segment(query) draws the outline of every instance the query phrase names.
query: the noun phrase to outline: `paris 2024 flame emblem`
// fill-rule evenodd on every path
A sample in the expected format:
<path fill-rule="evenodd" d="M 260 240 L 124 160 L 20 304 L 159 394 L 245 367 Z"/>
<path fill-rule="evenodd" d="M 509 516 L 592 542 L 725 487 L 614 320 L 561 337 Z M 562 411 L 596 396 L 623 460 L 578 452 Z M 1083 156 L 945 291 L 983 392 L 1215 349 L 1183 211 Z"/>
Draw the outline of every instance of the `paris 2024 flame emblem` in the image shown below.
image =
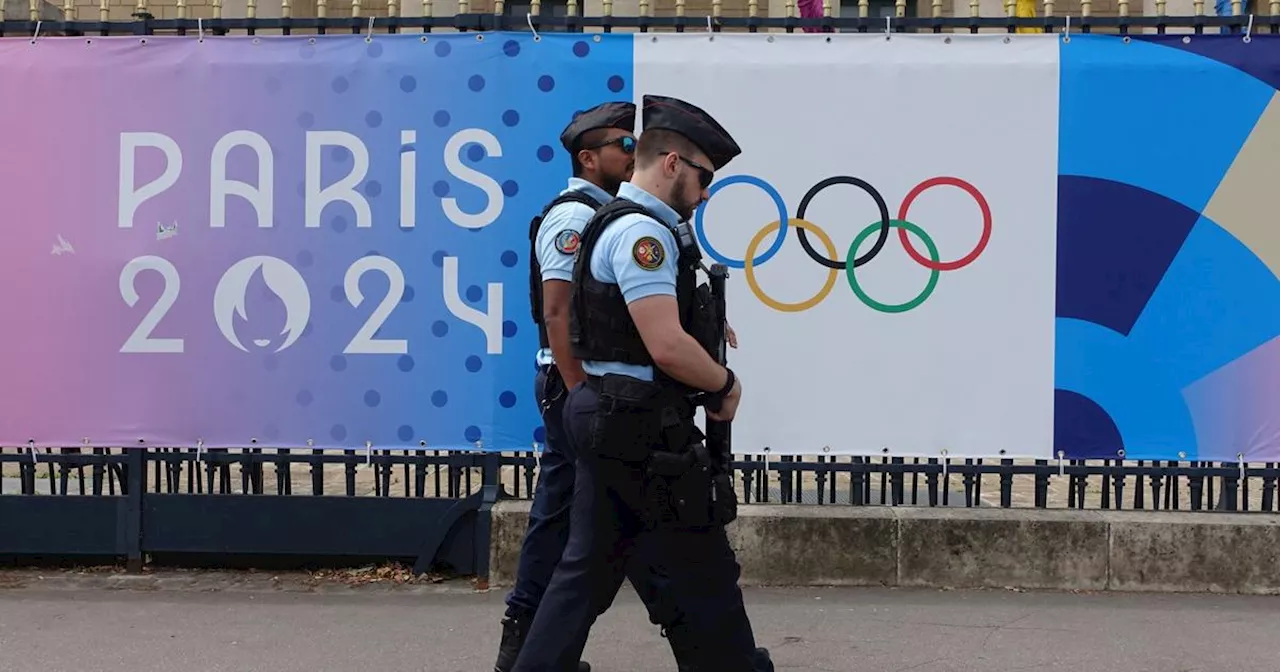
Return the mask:
<path fill-rule="evenodd" d="M 300 273 L 284 260 L 270 256 L 253 256 L 240 261 L 228 269 L 219 282 L 214 293 L 214 311 L 216 324 L 222 334 L 232 345 L 245 352 L 250 351 L 241 343 L 235 327 L 235 314 L 242 321 L 248 320 L 246 305 L 251 281 L 259 271 L 267 289 L 283 305 L 285 312 L 284 325 L 279 335 L 286 337 L 274 351 L 279 352 L 291 346 L 302 335 L 310 316 L 310 295 L 306 284 Z M 251 343 L 260 348 L 266 348 L 276 339 L 254 338 Z"/>

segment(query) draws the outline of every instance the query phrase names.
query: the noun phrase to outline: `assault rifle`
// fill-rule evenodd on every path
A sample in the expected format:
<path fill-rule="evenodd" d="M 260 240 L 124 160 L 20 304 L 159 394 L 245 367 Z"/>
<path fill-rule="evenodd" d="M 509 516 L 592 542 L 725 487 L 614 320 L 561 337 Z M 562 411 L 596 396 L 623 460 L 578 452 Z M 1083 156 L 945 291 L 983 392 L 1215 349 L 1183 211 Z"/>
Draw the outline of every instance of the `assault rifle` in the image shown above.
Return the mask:
<path fill-rule="evenodd" d="M 727 364 L 727 322 L 725 293 L 728 270 L 724 264 L 715 263 L 707 270 L 714 315 L 713 350 L 716 361 L 723 366 Z M 706 420 L 706 443 L 712 454 L 713 460 L 725 462 L 725 469 L 731 461 L 731 441 L 730 437 L 731 423 L 722 421 L 714 421 L 709 416 Z"/>
<path fill-rule="evenodd" d="M 712 506 L 713 514 L 721 524 L 726 524 L 736 518 L 737 501 L 733 481 L 731 437 L 731 422 L 718 421 L 706 417 L 705 442 L 712 465 Z M 725 294 L 728 269 L 724 264 L 715 263 L 707 270 L 714 316 L 713 350 L 716 361 L 722 365 L 727 365 L 727 316 Z M 709 410 L 718 410 L 718 404 Z"/>

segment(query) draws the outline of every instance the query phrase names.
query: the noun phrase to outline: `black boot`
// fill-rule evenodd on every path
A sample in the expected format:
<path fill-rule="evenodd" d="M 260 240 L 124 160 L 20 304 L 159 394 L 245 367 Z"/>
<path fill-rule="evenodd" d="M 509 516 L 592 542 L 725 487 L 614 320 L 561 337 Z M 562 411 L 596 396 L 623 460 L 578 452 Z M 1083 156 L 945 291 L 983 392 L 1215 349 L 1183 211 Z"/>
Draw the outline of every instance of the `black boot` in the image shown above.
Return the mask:
<path fill-rule="evenodd" d="M 768 650 L 763 647 L 757 647 L 755 651 L 755 656 L 753 662 L 753 669 L 757 672 L 774 672 L 775 668 Z"/>
<path fill-rule="evenodd" d="M 502 620 L 503 631 L 497 660 L 494 667 L 494 672 L 510 672 L 514 667 L 528 631 L 531 620 L 519 620 L 509 617 Z M 591 666 L 584 661 L 579 661 L 576 672 L 591 672 Z"/>

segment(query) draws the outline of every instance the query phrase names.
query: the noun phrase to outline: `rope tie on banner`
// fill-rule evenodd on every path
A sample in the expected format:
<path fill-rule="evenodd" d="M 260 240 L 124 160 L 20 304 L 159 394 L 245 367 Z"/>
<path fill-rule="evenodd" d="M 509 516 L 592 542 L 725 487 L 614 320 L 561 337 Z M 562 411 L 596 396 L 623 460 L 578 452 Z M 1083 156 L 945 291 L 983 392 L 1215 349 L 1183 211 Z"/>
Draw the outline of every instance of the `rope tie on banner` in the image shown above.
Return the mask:
<path fill-rule="evenodd" d="M 535 465 L 538 470 L 540 470 L 540 462 L 541 452 L 539 449 L 539 445 L 537 441 L 531 443 L 535 461 Z"/>
<path fill-rule="evenodd" d="M 37 20 L 35 29 L 30 43 L 34 44 L 39 37 L 40 32 L 42 25 L 42 20 Z M 1252 22 L 1252 16 L 1251 19 Z"/>
<path fill-rule="evenodd" d="M 371 41 L 373 36 L 374 30 L 375 16 L 370 16 L 368 21 L 368 25 L 367 29 L 368 31 L 366 39 L 367 41 Z"/>
<path fill-rule="evenodd" d="M 34 440 L 29 440 L 28 444 L 33 464 L 38 465 L 38 456 L 37 451 Z"/>
<path fill-rule="evenodd" d="M 1060 478 L 1065 476 L 1064 451 L 1059 450 L 1057 455 L 1058 459 L 1059 475 Z"/>
<path fill-rule="evenodd" d="M 198 29 L 198 41 L 202 43 L 204 38 L 203 27 L 203 17 L 197 17 Z"/>
<path fill-rule="evenodd" d="M 885 16 L 886 23 L 885 34 L 888 40 L 891 36 L 891 22 L 892 16 Z"/>
<path fill-rule="evenodd" d="M 197 440 L 196 445 L 196 464 L 198 468 L 202 462 L 203 446 L 203 442 L 202 438 Z"/>
<path fill-rule="evenodd" d="M 365 444 L 366 452 L 366 466 L 371 465 L 372 455 L 372 443 L 370 440 L 366 440 Z"/>
<path fill-rule="evenodd" d="M 1242 484 L 1245 482 L 1245 464 L 1243 460 L 1243 453 L 1238 453 L 1237 455 L 1240 480 Z"/>
<path fill-rule="evenodd" d="M 948 475 L 949 463 L 948 452 L 947 448 L 941 451 L 942 459 L 942 478 L 945 484 Z"/>
<path fill-rule="evenodd" d="M 707 18 L 707 33 L 714 33 L 712 18 L 709 14 L 706 18 Z"/>
<path fill-rule="evenodd" d="M 532 21 L 532 16 L 531 12 L 526 12 L 526 18 L 528 26 L 533 35 L 535 41 L 541 40 L 535 28 Z"/>
<path fill-rule="evenodd" d="M 1243 38 L 1243 42 L 1247 43 L 1251 41 L 1251 33 L 1254 20 L 1254 15 L 1250 13 L 1248 20 L 1245 32 Z"/>
<path fill-rule="evenodd" d="M 1069 36 L 1071 21 L 1069 13 L 1065 18 L 1065 26 L 1063 36 L 1064 34 L 1065 41 L 1069 41 Z"/>

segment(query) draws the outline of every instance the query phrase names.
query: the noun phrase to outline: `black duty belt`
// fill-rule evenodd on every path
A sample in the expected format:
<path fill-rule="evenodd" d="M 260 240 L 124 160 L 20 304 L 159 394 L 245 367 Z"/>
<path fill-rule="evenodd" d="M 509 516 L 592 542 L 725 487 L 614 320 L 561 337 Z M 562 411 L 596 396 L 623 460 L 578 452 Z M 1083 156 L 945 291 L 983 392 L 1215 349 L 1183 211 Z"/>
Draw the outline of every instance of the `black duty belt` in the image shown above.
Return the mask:
<path fill-rule="evenodd" d="M 657 383 L 643 380 L 622 374 L 609 374 L 602 376 L 588 374 L 584 386 L 597 393 L 650 405 L 656 410 L 662 410 L 667 417 L 663 418 L 668 422 L 673 421 L 669 414 L 674 413 L 675 417 L 692 418 L 696 407 L 691 399 Z"/>

